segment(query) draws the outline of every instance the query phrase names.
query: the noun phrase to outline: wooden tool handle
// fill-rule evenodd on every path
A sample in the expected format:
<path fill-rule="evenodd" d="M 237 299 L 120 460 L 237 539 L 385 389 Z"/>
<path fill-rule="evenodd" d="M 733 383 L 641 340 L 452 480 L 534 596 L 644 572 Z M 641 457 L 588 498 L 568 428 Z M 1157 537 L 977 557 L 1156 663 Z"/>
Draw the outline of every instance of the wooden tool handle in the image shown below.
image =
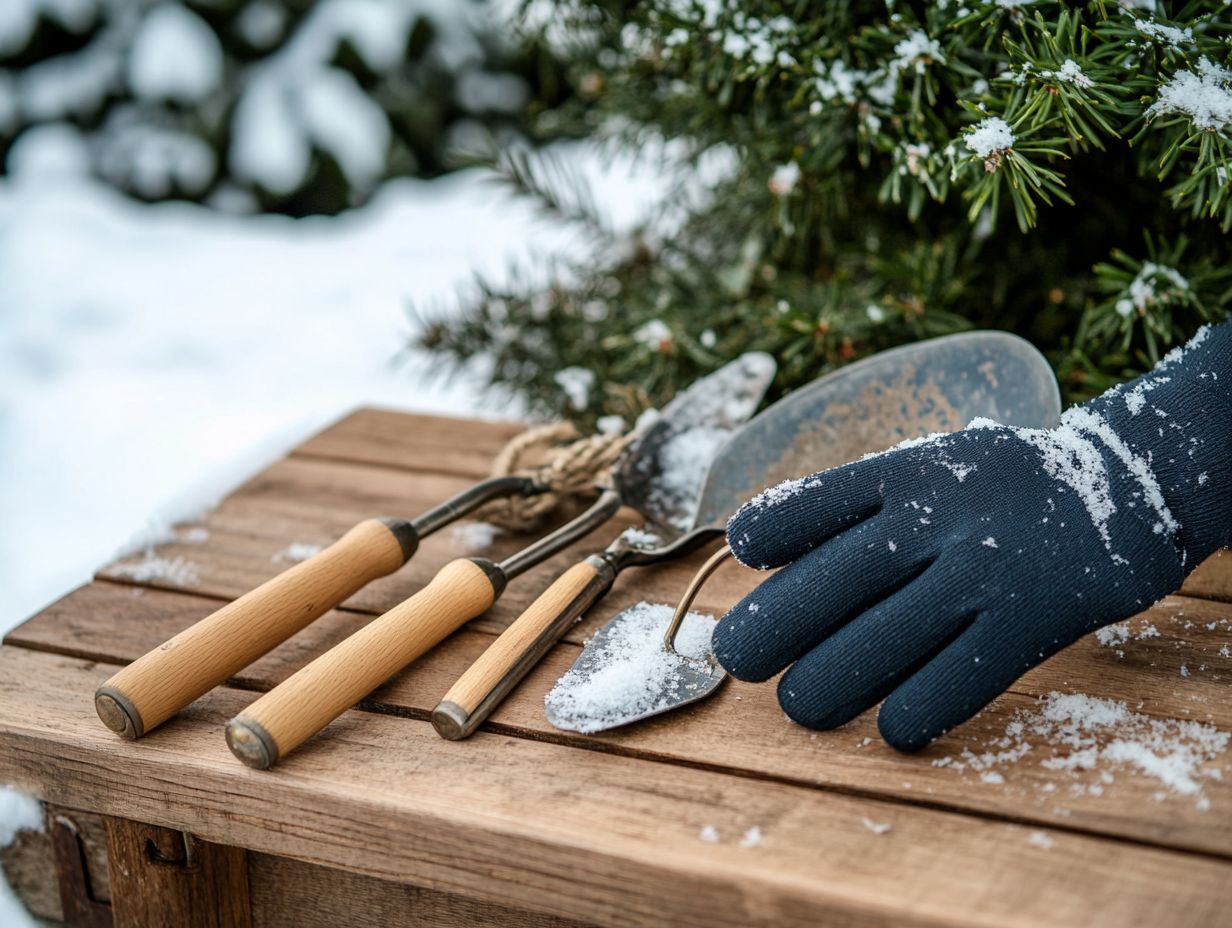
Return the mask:
<path fill-rule="evenodd" d="M 609 589 L 615 578 L 615 569 L 601 556 L 592 556 L 567 570 L 520 615 L 455 683 L 433 712 L 431 721 L 439 734 L 450 741 L 468 737 L 529 671 L 583 614 Z"/>
<path fill-rule="evenodd" d="M 466 622 L 487 610 L 503 589 L 504 577 L 490 561 L 475 558 L 455 560 L 445 566 L 425 588 L 378 618 L 306 666 L 244 710 L 227 724 L 226 737 L 233 753 L 247 765 L 265 770 Z"/>
<path fill-rule="evenodd" d="M 142 736 L 194 700 L 227 679 L 375 579 L 393 572 L 407 561 L 417 546 L 416 531 L 409 521 L 372 519 L 359 523 L 335 543 L 211 614 L 118 672 L 95 692 L 95 706 L 103 723 L 130 740 Z"/>

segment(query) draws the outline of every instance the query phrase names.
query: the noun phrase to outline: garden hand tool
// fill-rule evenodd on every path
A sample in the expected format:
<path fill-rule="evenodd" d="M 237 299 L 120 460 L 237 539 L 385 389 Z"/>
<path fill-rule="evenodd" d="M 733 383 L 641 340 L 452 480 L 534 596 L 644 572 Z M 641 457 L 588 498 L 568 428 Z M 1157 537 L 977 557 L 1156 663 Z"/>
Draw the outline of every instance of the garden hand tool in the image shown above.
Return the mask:
<path fill-rule="evenodd" d="M 105 726 L 129 739 L 138 738 L 290 637 L 373 581 L 397 570 L 411 558 L 422 539 L 494 498 L 541 493 L 549 488 L 531 476 L 505 476 L 482 481 L 413 520 L 372 518 L 359 523 L 330 546 L 212 613 L 116 673 L 95 692 L 95 707 Z"/>
<path fill-rule="evenodd" d="M 744 680 L 764 680 L 791 665 L 778 685 L 784 712 L 802 725 L 824 729 L 840 725 L 881 701 L 879 732 L 892 747 L 912 752 L 972 716 L 1031 668 L 1097 627 L 1128 618 L 1179 587 L 1187 573 L 1232 538 L 1232 326 L 1199 331 L 1184 351 L 1174 351 L 1150 373 L 1065 412 L 1056 428 L 1043 421 L 973 422 L 963 431 L 851 463 L 772 490 L 741 508 L 727 534 L 737 559 L 759 569 L 783 567 L 723 618 L 714 635 L 714 653 L 729 672 Z"/>
<path fill-rule="evenodd" d="M 745 499 L 763 487 L 815 467 L 818 459 L 839 462 L 896 441 L 932 431 L 957 429 L 975 415 L 993 414 L 1017 421 L 1033 421 L 1045 414 L 1055 417 L 1059 402 L 1056 385 L 1046 361 L 1026 342 L 1004 333 L 978 332 L 940 338 L 889 351 L 838 370 L 780 399 L 740 429 L 711 462 L 703 483 L 693 488 L 698 500 L 684 525 L 677 510 L 667 517 L 654 508 L 655 491 L 648 481 L 631 503 L 646 515 L 655 531 L 670 543 L 651 548 L 622 537 L 562 575 L 492 646 L 458 682 L 433 713 L 433 724 L 444 737 L 465 737 L 527 671 L 610 586 L 625 567 L 656 563 L 688 553 L 722 536 L 726 522 Z M 593 652 L 604 647 L 611 634 L 595 637 Z"/>
<path fill-rule="evenodd" d="M 495 602 L 511 579 L 582 537 L 611 517 L 620 506 L 620 494 L 608 487 L 591 507 L 579 517 L 499 564 L 480 557 L 462 558 L 445 565 L 425 588 L 378 618 L 300 670 L 228 722 L 225 735 L 232 750 L 244 763 L 264 770 L 466 622 L 482 614 Z M 695 441 L 716 443 L 752 415 L 774 375 L 774 361 L 764 354 L 749 353 L 700 380 L 666 406 L 657 419 L 628 446 L 618 466 L 636 468 L 645 455 L 659 452 L 663 435 L 692 435 Z"/>

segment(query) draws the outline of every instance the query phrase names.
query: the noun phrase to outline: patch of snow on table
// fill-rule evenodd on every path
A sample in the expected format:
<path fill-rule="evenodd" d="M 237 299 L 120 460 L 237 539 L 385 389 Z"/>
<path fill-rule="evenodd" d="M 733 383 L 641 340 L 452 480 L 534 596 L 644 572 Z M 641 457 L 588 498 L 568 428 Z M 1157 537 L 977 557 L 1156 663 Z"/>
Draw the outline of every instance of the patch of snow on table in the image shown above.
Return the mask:
<path fill-rule="evenodd" d="M 892 830 L 892 824 L 888 823 L 879 823 L 872 820 L 867 817 L 862 817 L 862 823 L 865 828 L 877 836 L 881 836 L 888 833 Z"/>
<path fill-rule="evenodd" d="M 454 524 L 450 530 L 450 535 L 461 548 L 469 553 L 489 549 L 493 542 L 503 531 L 498 527 L 490 523 L 477 521 L 465 521 Z"/>
<path fill-rule="evenodd" d="M 669 708 L 672 704 L 668 693 L 682 682 L 682 660 L 707 660 L 716 619 L 695 612 L 687 615 L 676 637 L 676 653 L 668 652 L 663 645 L 663 638 L 674 612 L 672 606 L 642 602 L 627 609 L 609 626 L 594 657 L 595 662 L 589 673 L 577 664 L 564 674 L 545 698 L 545 705 L 555 726 L 583 733 L 591 733 L 624 724 L 656 710 Z"/>
<path fill-rule="evenodd" d="M 1055 692 L 1047 694 L 1034 708 L 1018 710 L 1007 725 L 1004 737 L 993 739 L 988 746 L 992 749 L 979 754 L 967 748 L 959 756 L 936 759 L 932 764 L 962 773 L 971 768 L 989 783 L 986 773 L 996 766 L 1008 772 L 1025 757 L 1037 758 L 1038 765 L 1070 780 L 1070 795 L 1102 795 L 1115 780 L 1114 770 L 1124 770 L 1156 780 L 1163 788 L 1156 794 L 1159 799 L 1172 795 L 1197 798 L 1197 809 L 1210 808 L 1202 786 L 1205 779 L 1222 779 L 1222 770 L 1216 763 L 1228 748 L 1230 734 L 1205 723 L 1189 720 L 1155 718 L 1130 710 L 1124 702 L 1082 694 Z M 1041 793 L 1054 793 L 1057 787 L 1051 781 L 1040 788 Z"/>
<path fill-rule="evenodd" d="M 148 551 L 140 562 L 116 565 L 109 570 L 112 575 L 133 580 L 138 583 L 161 582 L 183 587 L 197 586 L 200 580 L 197 565 L 180 556 L 167 558 Z"/>
<path fill-rule="evenodd" d="M 739 846 L 743 848 L 751 848 L 760 846 L 763 842 L 763 835 L 760 827 L 754 826 L 746 830 L 739 842 Z"/>
<path fill-rule="evenodd" d="M 300 542 L 291 542 L 283 549 L 272 556 L 270 561 L 277 562 L 286 562 L 297 563 L 305 561 L 319 553 L 324 547 L 319 544 Z"/>
<path fill-rule="evenodd" d="M 1028 838 L 1028 843 L 1034 846 L 1046 850 L 1050 850 L 1054 845 L 1054 841 L 1046 832 L 1039 830 L 1031 832 Z"/>

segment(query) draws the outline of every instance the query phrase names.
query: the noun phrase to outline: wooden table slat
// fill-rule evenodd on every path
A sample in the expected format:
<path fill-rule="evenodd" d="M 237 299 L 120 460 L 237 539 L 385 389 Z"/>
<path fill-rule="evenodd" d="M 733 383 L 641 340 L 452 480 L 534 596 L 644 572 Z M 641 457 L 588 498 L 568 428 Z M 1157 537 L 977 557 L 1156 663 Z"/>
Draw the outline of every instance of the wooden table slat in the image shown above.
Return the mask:
<path fill-rule="evenodd" d="M 219 688 L 180 719 L 138 743 L 121 742 L 98 725 L 87 698 L 65 704 L 63 693 L 88 693 L 110 670 L 74 659 L 4 647 L 0 651 L 0 775 L 54 802 L 83 801 L 104 814 L 141 819 L 217 841 L 605 925 L 752 926 L 769 925 L 1220 924 L 1226 915 L 1225 888 L 1232 874 L 1229 862 L 1057 832 L 1038 835 L 1017 825 L 768 783 L 485 733 L 469 741 L 443 744 L 424 722 L 358 713 L 346 714 L 312 754 L 293 756 L 273 772 L 254 772 L 235 762 L 221 740 L 221 725 L 248 696 Z M 757 846 L 740 847 L 740 838 L 760 828 Z M 716 844 L 701 839 L 707 825 L 720 837 Z"/>
<path fill-rule="evenodd" d="M 1232 624 L 1223 605 L 1174 596 L 1135 621 L 1134 629 L 1154 625 L 1159 637 L 1130 640 L 1119 648 L 1103 647 L 1091 636 L 1037 668 L 980 716 L 917 756 L 900 755 L 880 742 L 871 712 L 835 732 L 811 732 L 789 723 L 776 706 L 774 687 L 730 681 L 708 702 L 623 730 L 588 737 L 560 732 L 545 722 L 541 697 L 576 658 L 578 646 L 566 644 L 555 649 L 492 717 L 492 724 L 509 734 L 581 748 L 594 748 L 758 777 L 952 808 L 1232 856 L 1232 778 L 1205 781 L 1211 810 L 1200 810 L 1193 799 L 1175 796 L 1157 802 L 1158 781 L 1124 772 L 1098 795 L 1070 790 L 1096 781 L 1093 774 L 1068 774 L 1041 767 L 1046 745 L 1037 744 L 1035 756 L 995 769 L 1005 782 L 983 783 L 978 771 L 933 766 L 932 760 L 960 756 L 964 748 L 980 754 L 1003 735 L 1015 712 L 1029 709 L 1041 693 L 1075 689 L 1105 698 L 1130 699 L 1136 710 L 1158 717 L 1192 719 L 1232 730 L 1232 707 L 1211 692 L 1232 677 L 1232 659 L 1219 653 L 1232 639 Z M 118 663 L 130 661 L 214 609 L 216 603 L 180 595 L 97 582 L 74 593 L 10 635 L 10 644 Z M 465 632 L 455 635 L 362 704 L 369 710 L 425 719 L 447 689 L 493 640 L 489 633 Z M 264 692 L 367 622 L 366 615 L 334 611 L 242 672 L 235 682 L 245 688 Z M 1195 665 L 1190 677 L 1181 677 L 1178 666 L 1187 659 Z"/>

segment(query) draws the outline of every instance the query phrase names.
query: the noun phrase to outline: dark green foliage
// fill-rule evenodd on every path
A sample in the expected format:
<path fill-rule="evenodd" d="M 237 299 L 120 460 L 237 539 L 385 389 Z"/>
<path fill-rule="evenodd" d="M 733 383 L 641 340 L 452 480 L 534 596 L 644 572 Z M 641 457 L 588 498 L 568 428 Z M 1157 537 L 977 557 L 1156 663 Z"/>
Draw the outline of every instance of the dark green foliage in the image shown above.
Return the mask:
<path fill-rule="evenodd" d="M 68 122 L 83 132 L 94 172 L 123 191 L 142 200 L 189 199 L 237 209 L 297 214 L 332 213 L 363 203 L 384 178 L 401 175 L 432 177 L 470 162 L 475 143 L 486 149 L 485 135 L 511 133 L 534 139 L 535 128 L 527 118 L 567 102 L 573 93 L 558 63 L 537 42 L 508 35 L 500 20 L 476 0 L 458 0 L 457 4 L 331 0 L 76 0 L 41 4 L 23 44 L 13 44 L 0 35 L 0 174 L 8 151 L 25 132 L 49 123 Z M 383 161 L 357 175 L 321 136 L 305 129 L 310 149 L 305 169 L 288 184 L 271 185 L 237 167 L 233 151 L 240 107 L 256 76 L 278 59 L 299 58 L 289 70 L 284 105 L 295 118 L 303 100 L 293 96 L 325 71 L 353 88 L 388 125 Z M 221 81 L 200 99 L 159 99 L 134 87 L 130 70 L 135 49 L 150 18 L 170 7 L 209 33 L 221 56 Z M 522 89 L 507 102 L 466 92 L 465 80 L 476 74 Z M 384 39 L 401 44 L 387 60 L 364 45 L 373 35 L 374 14 L 395 23 Z M 318 49 L 295 44 L 324 9 L 332 23 Z M 1 0 L 27 7 L 30 0 Z M 413 12 L 402 22 L 399 8 Z"/>
<path fill-rule="evenodd" d="M 494 379 L 526 395 L 538 411 L 589 418 L 663 400 L 682 384 L 750 347 L 768 350 L 781 359 L 780 392 L 837 365 L 892 345 L 973 326 L 1007 328 L 1033 340 L 1055 361 L 1069 399 L 1079 399 L 1148 366 L 1200 324 L 1226 316 L 1232 291 L 1226 241 L 1232 222 L 1230 109 L 1212 119 L 1159 104 L 1162 88 L 1187 72 L 1232 99 L 1231 18 L 1222 0 L 1167 5 L 1167 15 L 1098 1 L 1081 6 L 1057 3 L 705 2 L 663 0 L 615 10 L 586 3 L 557 3 L 557 20 L 586 19 L 595 40 L 573 56 L 574 83 L 593 89 L 592 125 L 616 126 L 630 144 L 658 136 L 686 141 L 698 155 L 725 145 L 735 167 L 674 235 L 602 243 L 603 265 L 572 269 L 580 283 L 542 293 L 485 291 L 466 316 L 430 327 L 423 343 L 456 360 L 491 353 Z M 553 375 L 575 364 L 592 370 L 602 385 L 585 411 L 570 410 Z M 526 165 L 504 165 L 509 181 L 550 207 L 579 201 Z M 561 218 L 602 239 L 601 227 L 569 205 Z M 663 324 L 670 338 L 638 338 Z"/>

